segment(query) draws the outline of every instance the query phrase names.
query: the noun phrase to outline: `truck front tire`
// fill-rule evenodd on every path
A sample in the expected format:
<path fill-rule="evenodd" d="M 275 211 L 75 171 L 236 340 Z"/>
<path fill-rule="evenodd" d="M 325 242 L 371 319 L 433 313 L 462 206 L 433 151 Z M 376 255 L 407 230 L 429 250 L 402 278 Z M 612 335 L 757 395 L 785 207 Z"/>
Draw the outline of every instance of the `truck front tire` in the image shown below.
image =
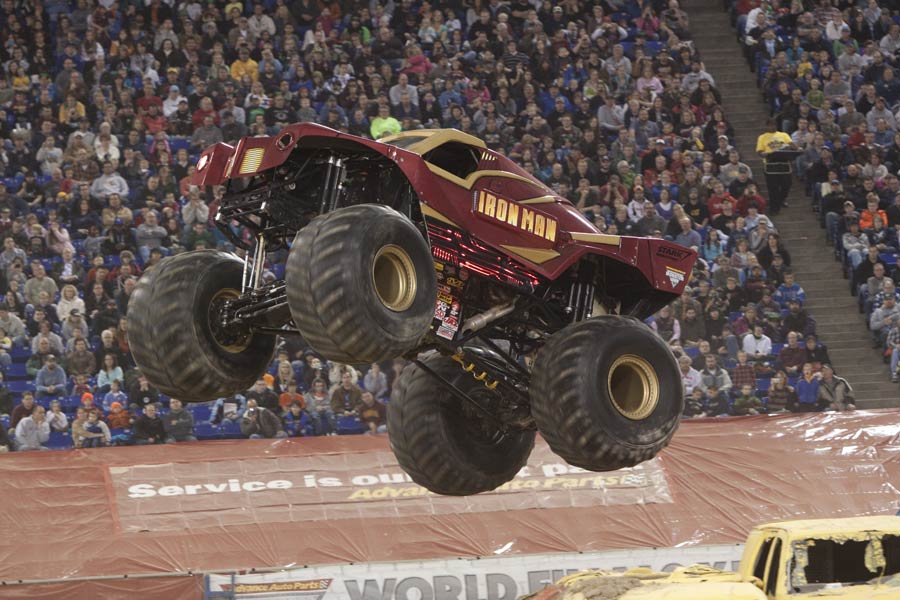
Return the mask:
<path fill-rule="evenodd" d="M 683 387 L 678 366 L 670 349 L 653 331 L 636 319 L 619 316 L 602 316 L 571 324 L 553 335 L 539 351 L 534 363 L 530 391 L 533 416 L 540 432 L 554 452 L 571 464 L 592 471 L 609 471 L 632 466 L 654 457 L 670 440 L 677 428 L 683 408 Z"/>
<path fill-rule="evenodd" d="M 340 209 L 319 217 L 297 233 L 289 254 L 286 270 L 287 297 L 294 323 L 306 341 L 325 358 L 344 363 L 374 362 L 392 359 L 416 347 L 429 330 L 433 318 L 437 294 L 437 285 L 431 251 L 425 238 L 410 221 L 388 206 L 365 204 Z"/>
<path fill-rule="evenodd" d="M 237 297 L 241 290 L 243 262 L 233 255 L 213 250 L 204 250 L 184 253 L 165 259 L 144 274 L 138 282 L 129 303 L 129 345 L 134 359 L 141 371 L 160 392 L 187 402 L 205 402 L 246 390 L 263 374 L 275 348 L 275 336 L 249 332 L 238 339 L 223 341 L 217 330 L 217 306 L 225 299 Z"/>
<path fill-rule="evenodd" d="M 478 412 L 452 393 L 443 383 L 413 362 L 404 369 L 396 383 L 388 409 L 389 440 L 399 463 L 415 482 L 435 493 L 446 495 L 469 495 L 490 491 L 511 480 L 526 463 L 534 445 L 535 431 L 516 431 L 502 432 L 491 424 Z M 490 401 L 499 399 L 499 394 L 487 388 L 450 358 L 435 353 L 423 359 L 425 365 L 463 392 L 478 400 Z"/>

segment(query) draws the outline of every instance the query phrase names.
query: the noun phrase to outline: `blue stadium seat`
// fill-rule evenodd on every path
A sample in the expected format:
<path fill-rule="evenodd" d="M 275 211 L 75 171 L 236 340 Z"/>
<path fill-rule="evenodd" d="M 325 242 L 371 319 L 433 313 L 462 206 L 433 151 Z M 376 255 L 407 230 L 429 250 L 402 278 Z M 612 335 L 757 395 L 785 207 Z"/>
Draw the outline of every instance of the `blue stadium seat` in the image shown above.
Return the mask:
<path fill-rule="evenodd" d="M 64 432 L 51 432 L 50 437 L 47 443 L 47 447 L 54 450 L 71 449 L 73 446 L 73 442 L 71 434 Z"/>
<path fill-rule="evenodd" d="M 10 354 L 14 362 L 18 360 L 22 361 L 26 361 L 31 355 L 31 349 L 27 346 L 23 346 L 13 345 Z"/>
<path fill-rule="evenodd" d="M 5 373 L 6 377 L 8 380 L 28 378 L 25 362 L 13 362 L 10 366 L 6 368 Z"/>
<path fill-rule="evenodd" d="M 10 391 L 15 394 L 16 393 L 20 394 L 28 391 L 35 392 L 35 387 L 33 382 L 25 380 L 14 380 L 7 382 L 7 386 Z"/>
<path fill-rule="evenodd" d="M 168 141 L 172 155 L 174 156 L 179 150 L 184 149 L 190 151 L 190 140 L 185 138 L 170 137 Z"/>
<path fill-rule="evenodd" d="M 195 423 L 194 430 L 194 434 L 199 440 L 222 439 L 223 435 L 222 431 L 219 426 L 212 425 L 207 422 L 203 423 Z"/>
<path fill-rule="evenodd" d="M 193 416 L 195 423 L 202 422 L 209 422 L 211 415 L 211 403 L 207 402 L 205 403 L 188 403 L 187 408 Z"/>
<path fill-rule="evenodd" d="M 132 437 L 132 430 L 129 428 L 111 428 L 110 430 L 112 445 L 127 445 L 131 443 Z"/>
<path fill-rule="evenodd" d="M 245 437 L 240 430 L 240 422 L 225 418 L 219 427 L 223 438 L 230 439 L 241 439 Z"/>
<path fill-rule="evenodd" d="M 342 416 L 337 418 L 337 433 L 340 435 L 350 435 L 361 434 L 366 431 L 366 427 L 358 418 L 350 416 Z"/>

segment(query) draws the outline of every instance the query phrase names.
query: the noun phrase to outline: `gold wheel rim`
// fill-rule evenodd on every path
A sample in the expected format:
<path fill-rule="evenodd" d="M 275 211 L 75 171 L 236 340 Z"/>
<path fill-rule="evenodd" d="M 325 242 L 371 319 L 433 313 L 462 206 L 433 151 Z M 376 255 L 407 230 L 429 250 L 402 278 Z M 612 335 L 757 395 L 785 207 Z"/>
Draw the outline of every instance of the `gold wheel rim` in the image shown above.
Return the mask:
<path fill-rule="evenodd" d="M 655 370 L 649 362 L 638 356 L 630 354 L 626 354 L 617 358 L 608 371 L 608 377 L 607 386 L 610 399 L 618 412 L 628 419 L 637 421 L 647 418 L 655 409 L 659 401 L 659 380 Z"/>
<path fill-rule="evenodd" d="M 220 348 L 229 353 L 236 354 L 242 352 L 248 348 L 252 336 L 247 336 L 241 344 L 224 344 L 219 341 L 214 333 L 216 330 L 211 320 L 216 317 L 212 309 L 216 304 L 223 301 L 240 297 L 240 292 L 233 288 L 223 288 L 214 295 L 210 301 L 209 322 L 210 332 L 213 332 L 212 338 Z"/>
<path fill-rule="evenodd" d="M 373 262 L 372 275 L 373 283 L 376 294 L 384 306 L 390 310 L 400 312 L 406 310 L 413 304 L 417 291 L 416 271 L 410 256 L 403 248 L 395 245 L 388 245 L 381 248 L 376 255 Z"/>

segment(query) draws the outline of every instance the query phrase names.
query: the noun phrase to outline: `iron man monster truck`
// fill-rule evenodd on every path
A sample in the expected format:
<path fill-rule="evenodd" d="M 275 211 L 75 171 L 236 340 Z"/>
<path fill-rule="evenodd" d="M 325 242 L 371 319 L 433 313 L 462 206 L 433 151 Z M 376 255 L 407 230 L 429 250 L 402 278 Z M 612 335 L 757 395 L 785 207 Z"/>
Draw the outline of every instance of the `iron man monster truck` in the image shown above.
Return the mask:
<path fill-rule="evenodd" d="M 684 404 L 679 370 L 667 345 L 640 321 L 682 293 L 696 257 L 694 252 L 665 241 L 602 234 L 567 201 L 476 138 L 455 130 L 416 130 L 373 142 L 313 124 L 295 124 L 270 137 L 246 137 L 233 146 L 221 142 L 203 152 L 192 180 L 199 186 L 226 185 L 214 219 L 219 228 L 247 258 L 210 250 L 187 252 L 164 260 L 140 279 L 129 305 L 129 343 L 138 366 L 160 391 L 187 401 L 206 401 L 247 389 L 266 368 L 279 335 L 299 334 L 327 360 L 359 364 L 405 356 L 415 360 L 398 377 L 388 411 L 390 442 L 401 465 L 417 483 L 439 494 L 468 495 L 493 489 L 514 477 L 525 463 L 539 430 L 555 452 L 573 465 L 596 471 L 616 470 L 650 459 L 671 440 Z M 269 252 L 288 249 L 284 279 L 263 283 L 263 266 Z"/>

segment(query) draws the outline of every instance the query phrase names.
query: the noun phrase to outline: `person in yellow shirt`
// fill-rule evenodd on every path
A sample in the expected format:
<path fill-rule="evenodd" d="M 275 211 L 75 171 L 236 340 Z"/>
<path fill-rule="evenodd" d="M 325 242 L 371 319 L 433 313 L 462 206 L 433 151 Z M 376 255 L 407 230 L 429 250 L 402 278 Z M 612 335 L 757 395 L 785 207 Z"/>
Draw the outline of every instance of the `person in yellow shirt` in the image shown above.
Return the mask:
<path fill-rule="evenodd" d="M 396 134 L 402 132 L 402 127 L 400 123 L 395 117 L 391 116 L 389 106 L 386 104 L 379 106 L 379 113 L 377 117 L 372 120 L 370 128 L 370 133 L 373 139 L 379 139 L 384 136 Z"/>
<path fill-rule="evenodd" d="M 77 97 L 72 94 L 68 94 L 64 102 L 60 105 L 59 112 L 59 123 L 75 128 L 81 119 L 86 116 L 86 110 L 84 104 L 78 101 Z"/>
<path fill-rule="evenodd" d="M 252 59 L 248 48 L 242 47 L 239 51 L 239 58 L 233 62 L 231 66 L 231 76 L 238 81 L 242 80 L 244 75 L 249 75 L 252 81 L 257 82 L 259 75 L 259 67 L 257 62 Z"/>
<path fill-rule="evenodd" d="M 792 180 L 791 164 L 789 160 L 773 157 L 772 153 L 795 148 L 792 139 L 787 133 L 778 131 L 776 120 L 770 117 L 766 122 L 767 131 L 757 138 L 756 151 L 764 160 L 764 170 L 769 196 L 770 214 L 777 215 L 782 207 L 787 207 L 786 199 L 790 191 Z"/>

